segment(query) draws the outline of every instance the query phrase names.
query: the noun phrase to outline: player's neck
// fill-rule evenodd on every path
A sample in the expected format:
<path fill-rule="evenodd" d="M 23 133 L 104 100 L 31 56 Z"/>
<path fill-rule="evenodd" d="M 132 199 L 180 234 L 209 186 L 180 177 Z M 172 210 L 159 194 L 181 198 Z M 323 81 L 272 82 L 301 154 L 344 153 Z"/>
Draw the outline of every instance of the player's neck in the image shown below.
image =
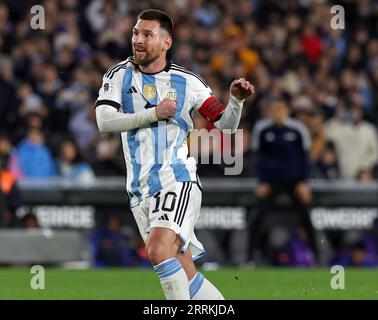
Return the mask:
<path fill-rule="evenodd" d="M 163 56 L 154 61 L 150 64 L 146 66 L 139 65 L 140 72 L 141 71 L 145 73 L 157 73 L 165 69 L 167 62 L 166 58 L 167 57 Z"/>

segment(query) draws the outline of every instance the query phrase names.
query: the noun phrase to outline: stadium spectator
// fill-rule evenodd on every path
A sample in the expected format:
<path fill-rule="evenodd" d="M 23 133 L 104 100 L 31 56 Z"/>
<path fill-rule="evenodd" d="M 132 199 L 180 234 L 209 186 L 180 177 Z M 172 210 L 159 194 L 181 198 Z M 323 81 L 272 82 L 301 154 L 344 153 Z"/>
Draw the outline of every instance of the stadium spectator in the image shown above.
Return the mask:
<path fill-rule="evenodd" d="M 72 74 L 72 78 L 69 85 L 65 88 L 61 90 L 57 99 L 56 108 L 59 109 L 66 110 L 67 113 L 73 116 L 79 111 L 85 108 L 85 107 L 90 101 L 91 96 L 90 79 L 90 73 L 83 67 L 78 67 L 73 70 Z"/>
<path fill-rule="evenodd" d="M 60 148 L 60 155 L 57 162 L 60 176 L 74 182 L 83 183 L 87 183 L 93 181 L 95 176 L 93 171 L 89 165 L 83 161 L 79 150 L 74 140 L 70 139 L 66 139 L 61 142 Z"/>
<path fill-rule="evenodd" d="M 323 48 L 322 41 L 321 37 L 317 34 L 316 28 L 313 24 L 309 23 L 305 27 L 303 32 L 301 36 L 301 43 L 303 52 L 305 53 L 307 57 L 310 62 L 315 64 L 318 60 L 321 54 Z"/>
<path fill-rule="evenodd" d="M 19 159 L 21 172 L 24 178 L 49 178 L 57 175 L 55 162 L 51 153 L 45 144 L 45 138 L 42 132 L 36 129 L 30 129 L 27 134 L 26 138 L 20 142 L 15 151 Z"/>
<path fill-rule="evenodd" d="M 16 80 L 14 76 L 12 59 L 8 56 L 0 53 L 0 97 L 1 95 L 0 104 L 0 127 L 4 129 L 10 130 L 15 121 L 15 115 L 16 105 L 14 97 L 16 93 L 16 89 L 14 84 Z M 0 4 L 0 6 L 4 7 L 4 4 Z M 0 49 L 2 42 L 0 39 Z"/>
<path fill-rule="evenodd" d="M 18 157 L 14 147 L 8 135 L 4 133 L 0 133 L 0 156 L 2 160 L 3 158 L 3 165 L 7 165 L 6 169 L 9 170 L 16 179 L 22 178 L 22 174 Z"/>
<path fill-rule="evenodd" d="M 319 142 L 318 138 L 322 139 L 322 130 L 323 132 L 322 121 L 319 112 L 317 113 L 312 100 L 308 95 L 297 95 L 293 100 L 293 116 L 307 126 L 310 131 L 311 137 L 315 137 L 316 143 L 312 145 L 311 152 L 311 160 L 314 156 L 316 157 L 317 148 L 321 147 L 321 139 Z M 314 143 L 313 139 L 311 143 Z"/>
<path fill-rule="evenodd" d="M 37 216 L 35 214 L 28 212 L 30 213 L 26 213 L 21 219 L 21 224 L 22 228 L 27 229 L 35 229 L 39 228 L 39 225 Z"/>
<path fill-rule="evenodd" d="M 335 150 L 333 143 L 327 141 L 325 147 L 320 154 L 316 162 L 312 162 L 311 176 L 312 178 L 332 180 L 338 179 L 340 176 L 340 172 Z"/>
<path fill-rule="evenodd" d="M 100 138 L 96 127 L 95 118 L 95 114 L 93 108 L 93 101 L 86 103 L 85 107 L 79 110 L 71 117 L 66 125 L 73 136 L 85 159 L 88 161 L 94 158 L 96 153 L 96 149 Z"/>
<path fill-rule="evenodd" d="M 46 107 L 44 106 L 42 98 L 34 92 L 32 86 L 28 83 L 24 83 L 19 86 L 18 90 L 18 94 L 17 96 L 20 101 L 19 114 L 22 118 L 25 114 L 33 112 L 39 113 L 42 117 L 47 117 L 48 111 Z"/>
<path fill-rule="evenodd" d="M 311 150 L 310 154 L 311 162 L 311 172 L 310 174 L 311 178 L 324 179 L 336 179 L 340 177 L 339 167 L 336 155 L 333 144 L 327 140 L 324 130 L 324 113 L 321 111 L 310 111 L 308 115 L 308 119 L 305 120 L 309 129 L 311 137 Z"/>
<path fill-rule="evenodd" d="M 105 224 L 101 226 L 93 233 L 91 237 L 92 253 L 94 261 L 94 266 L 99 267 L 130 267 L 144 264 L 144 258 L 139 255 L 137 251 L 133 249 L 130 240 L 122 231 L 122 222 L 120 218 L 114 214 L 109 216 Z"/>
<path fill-rule="evenodd" d="M 356 105 L 352 105 L 349 109 L 340 105 L 337 110 L 336 118 L 328 121 L 326 125 L 326 134 L 328 139 L 334 143 L 338 160 L 339 160 L 341 176 L 344 178 L 354 179 L 361 168 L 372 170 L 378 161 L 378 140 L 376 128 L 370 123 L 363 119 L 363 110 L 361 106 Z"/>
<path fill-rule="evenodd" d="M 102 135 L 96 142 L 95 147 L 95 155 L 94 160 L 90 163 L 97 177 L 98 176 L 117 176 L 125 174 L 125 170 L 123 156 L 121 149 L 121 141 L 114 136 L 110 134 L 106 135 Z"/>
<path fill-rule="evenodd" d="M 305 96 L 297 98 L 293 103 L 293 115 L 295 115 L 295 118 L 300 121 L 306 125 L 310 133 L 311 139 L 310 159 L 312 163 L 316 163 L 319 159 L 321 154 L 324 150 L 326 146 L 326 139 L 324 131 L 324 116 L 322 112 L 315 109 L 313 106 L 310 98 Z"/>
<path fill-rule="evenodd" d="M 309 243 L 309 239 L 306 230 L 301 226 L 292 236 L 289 243 L 288 253 L 289 261 L 289 265 L 293 267 L 306 267 L 304 268 L 313 267 L 316 265 L 316 259 Z"/>
<path fill-rule="evenodd" d="M 343 266 L 352 267 L 374 267 L 378 266 L 378 260 L 377 249 L 375 245 L 373 237 L 367 233 L 361 234 L 355 239 L 348 239 L 348 232 L 344 238 L 344 245 L 337 255 L 336 260 L 331 263 L 335 264 L 339 264 Z"/>
<path fill-rule="evenodd" d="M 373 182 L 374 180 L 374 171 L 371 169 L 360 169 L 356 177 L 357 181 L 365 183 Z"/>
<path fill-rule="evenodd" d="M 299 227 L 291 236 L 285 244 L 280 248 L 274 252 L 274 259 L 272 263 L 273 265 L 306 268 L 314 267 L 316 263 L 314 254 L 309 244 L 309 240 L 306 232 L 303 227 Z"/>
<path fill-rule="evenodd" d="M 12 135 L 12 139 L 15 144 L 19 143 L 21 140 L 25 139 L 29 130 L 35 130 L 43 132 L 44 136 L 50 138 L 51 138 L 50 132 L 49 131 L 45 124 L 45 119 L 39 112 L 31 111 L 33 112 L 30 111 L 26 113 L 21 117 L 19 119 L 22 124 Z M 49 146 L 52 144 L 48 143 L 46 144 Z"/>
<path fill-rule="evenodd" d="M 0 227 L 16 227 L 17 225 L 16 209 L 22 204 L 22 199 L 18 187 L 16 178 L 9 169 L 10 149 L 10 142 L 6 136 L 0 136 Z"/>
<path fill-rule="evenodd" d="M 306 231 L 309 243 L 315 255 L 317 255 L 317 249 L 315 231 L 312 225 L 309 214 L 309 206 L 311 202 L 311 192 L 307 183 L 309 176 L 309 163 L 310 137 L 308 131 L 304 125 L 296 120 L 289 118 L 289 107 L 283 99 L 273 101 L 271 108 L 271 118 L 262 120 L 256 124 L 252 138 L 252 147 L 255 152 L 257 157 L 256 170 L 258 180 L 258 184 L 256 188 L 256 195 L 258 199 L 257 215 L 251 224 L 250 233 L 250 247 L 249 252 L 251 261 L 255 250 L 259 244 L 261 228 L 266 215 L 272 208 L 272 202 L 279 194 L 284 193 L 289 195 L 294 206 L 295 211 L 299 214 L 300 220 L 300 225 Z"/>

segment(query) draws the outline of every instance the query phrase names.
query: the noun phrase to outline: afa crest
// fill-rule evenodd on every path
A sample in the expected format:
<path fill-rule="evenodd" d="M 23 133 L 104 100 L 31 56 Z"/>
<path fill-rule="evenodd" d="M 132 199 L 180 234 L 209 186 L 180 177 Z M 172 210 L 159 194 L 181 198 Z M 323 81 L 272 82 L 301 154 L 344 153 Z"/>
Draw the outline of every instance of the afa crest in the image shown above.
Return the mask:
<path fill-rule="evenodd" d="M 176 100 L 177 98 L 177 93 L 175 88 L 170 88 L 168 89 L 163 91 L 163 98 L 166 98 Z"/>
<path fill-rule="evenodd" d="M 147 84 L 143 86 L 143 93 L 144 97 L 148 100 L 151 100 L 155 98 L 156 96 L 156 86 L 151 84 Z"/>

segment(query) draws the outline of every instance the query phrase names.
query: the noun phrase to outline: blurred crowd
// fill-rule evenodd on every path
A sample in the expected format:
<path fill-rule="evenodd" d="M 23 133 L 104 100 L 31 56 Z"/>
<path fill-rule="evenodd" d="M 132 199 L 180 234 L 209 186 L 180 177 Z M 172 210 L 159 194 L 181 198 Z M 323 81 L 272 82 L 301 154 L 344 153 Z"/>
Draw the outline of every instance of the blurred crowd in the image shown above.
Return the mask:
<path fill-rule="evenodd" d="M 290 104 L 291 114 L 306 125 L 311 136 L 311 176 L 315 178 L 351 178 L 365 181 L 375 179 L 378 160 L 377 126 L 378 122 L 378 47 L 376 13 L 378 4 L 373 1 L 338 1 L 345 9 L 345 30 L 333 30 L 330 25 L 332 3 L 320 0 L 282 1 L 263 1 L 257 0 L 223 1 L 176 0 L 162 1 L 47 0 L 43 1 L 0 1 L 0 121 L 2 145 L 1 157 L 16 178 L 62 176 L 87 181 L 96 176 L 125 174 L 120 141 L 117 135 L 100 135 L 96 126 L 93 106 L 105 71 L 112 65 L 131 55 L 130 38 L 136 15 L 145 8 L 153 7 L 167 10 L 175 20 L 174 45 L 170 54 L 175 62 L 202 75 L 220 100 L 227 104 L 229 82 L 238 77 L 246 77 L 255 84 L 257 95 L 246 102 L 240 126 L 244 131 L 243 149 L 236 148 L 245 158 L 243 176 L 256 176 L 250 140 L 255 123 L 261 118 L 270 116 L 271 102 L 280 96 Z M 40 3 L 45 9 L 45 30 L 33 30 L 30 26 L 30 7 Z M 202 175 L 224 175 L 216 165 L 209 165 Z M 197 118 L 196 127 L 212 129 L 209 123 Z"/>
<path fill-rule="evenodd" d="M 241 177 L 259 177 L 260 173 L 252 143 L 259 131 L 255 129 L 263 119 L 275 119 L 274 102 L 283 101 L 288 108 L 288 115 L 303 125 L 302 135 L 309 137 L 308 156 L 308 179 L 349 179 L 369 182 L 378 178 L 378 3 L 372 0 L 351 1 L 297 0 L 239 0 L 233 1 L 169 0 L 165 1 L 143 0 L 70 0 L 20 1 L 0 0 L 0 156 L 2 196 L 8 197 L 11 205 L 17 206 L 20 198 L 14 185 L 17 179 L 62 177 L 82 183 L 91 182 L 95 176 L 114 176 L 126 174 L 119 135 L 100 135 L 96 125 L 94 107 L 102 81 L 102 77 L 108 68 L 132 55 L 130 39 L 137 14 L 145 8 L 160 8 L 170 13 L 175 22 L 173 47 L 169 52 L 171 60 L 204 77 L 217 98 L 227 104 L 230 84 L 235 78 L 245 77 L 255 85 L 256 95 L 245 103 L 239 128 L 244 130 L 242 143 L 233 142 L 231 150 L 245 161 Z M 35 4 L 42 5 L 45 11 L 45 29 L 32 30 L 30 8 Z M 332 29 L 330 22 L 332 17 L 331 8 L 335 3 L 345 8 L 345 29 Z M 199 176 L 224 176 L 224 164 L 199 165 Z M 194 155 L 199 161 L 204 152 L 211 156 L 225 148 L 221 140 Z M 194 121 L 197 129 L 217 130 L 205 120 L 194 113 Z M 195 144 L 200 135 L 194 133 L 189 139 L 190 144 Z"/>

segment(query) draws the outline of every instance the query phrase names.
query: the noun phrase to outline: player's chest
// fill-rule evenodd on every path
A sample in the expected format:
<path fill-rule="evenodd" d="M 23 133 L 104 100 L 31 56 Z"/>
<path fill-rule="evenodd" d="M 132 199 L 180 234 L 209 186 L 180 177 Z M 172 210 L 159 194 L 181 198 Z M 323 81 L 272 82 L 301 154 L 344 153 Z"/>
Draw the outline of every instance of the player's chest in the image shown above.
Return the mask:
<path fill-rule="evenodd" d="M 179 79 L 172 79 L 169 74 L 164 75 L 160 74 L 158 75 L 137 74 L 133 75 L 131 81 L 124 82 L 123 93 L 123 99 L 127 106 L 132 106 L 133 112 L 136 112 L 153 107 L 160 103 L 164 98 L 179 100 L 183 103 L 185 99 L 185 83 Z"/>

